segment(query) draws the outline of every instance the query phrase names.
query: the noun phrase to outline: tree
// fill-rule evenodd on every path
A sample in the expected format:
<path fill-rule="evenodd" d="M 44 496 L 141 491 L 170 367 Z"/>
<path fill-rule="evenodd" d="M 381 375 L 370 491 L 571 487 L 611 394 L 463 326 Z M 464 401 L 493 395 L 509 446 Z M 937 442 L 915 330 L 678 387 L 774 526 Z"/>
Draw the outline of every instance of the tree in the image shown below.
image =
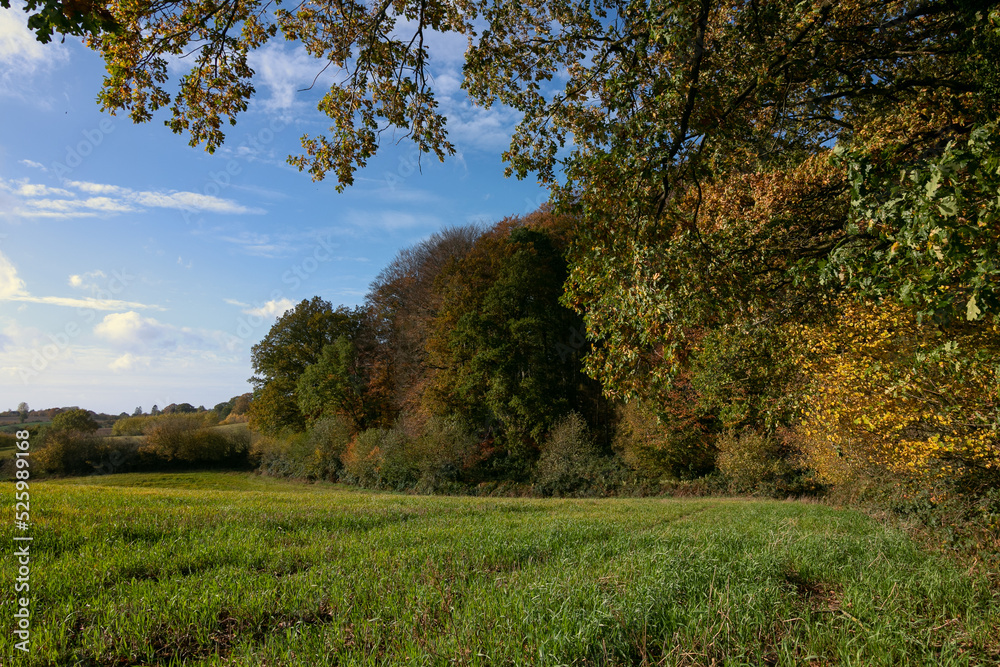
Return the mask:
<path fill-rule="evenodd" d="M 376 356 L 381 363 L 372 369 L 372 382 L 382 385 L 395 414 L 420 412 L 427 376 L 427 345 L 433 330 L 433 322 L 441 306 L 442 296 L 438 278 L 467 255 L 483 231 L 479 227 L 471 226 L 446 228 L 414 246 L 403 249 L 373 281 L 366 299 L 373 326 L 375 342 L 379 349 Z"/>
<path fill-rule="evenodd" d="M 447 271 L 442 304 L 434 323 L 434 334 L 428 345 L 431 366 L 435 369 L 428 398 L 437 413 L 457 416 L 468 430 L 477 431 L 489 423 L 516 467 L 528 462 L 537 454 L 537 447 L 558 420 L 572 410 L 585 410 L 593 422 L 599 420 L 603 406 L 596 383 L 582 375 L 580 357 L 586 353 L 580 317 L 558 303 L 567 269 L 556 235 L 542 228 L 529 226 L 517 218 L 504 221 L 479 239 L 470 254 Z M 577 341 L 576 350 L 568 344 Z"/>
<path fill-rule="evenodd" d="M 54 0 L 33 0 L 34 27 L 87 32 L 110 66 L 100 103 L 142 121 L 171 104 L 170 127 L 212 150 L 223 141 L 222 121 L 234 121 L 253 92 L 247 54 L 278 35 L 299 41 L 311 55 L 346 71 L 319 104 L 332 120 L 331 136 L 303 137 L 303 154 L 289 160 L 318 179 L 332 172 L 342 188 L 375 153 L 384 129 L 405 128 L 420 150 L 442 157 L 453 151 L 435 98 L 426 38 L 432 30 L 469 36 L 463 71 L 465 90 L 480 104 L 506 103 L 521 115 L 505 158 L 510 175 L 536 176 L 551 187 L 553 202 L 579 224 L 569 251 L 564 304 L 583 316 L 590 341 L 586 367 L 611 396 L 644 398 L 657 414 L 672 409 L 679 395 L 706 403 L 705 417 L 725 423 L 792 419 L 775 381 L 791 375 L 780 354 L 764 354 L 775 366 L 756 370 L 757 341 L 778 341 L 792 322 L 823 327 L 824 307 L 841 294 L 872 298 L 873 307 L 911 306 L 947 340 L 987 333 L 1000 318 L 997 188 L 1000 102 L 1000 8 L 986 0 L 773 0 L 649 0 L 538 2 L 507 0 L 401 0 L 368 6 L 354 0 L 273 13 L 261 2 L 178 0 L 153 5 L 115 4 L 104 18 L 92 4 L 66 14 Z M 486 306 L 486 286 L 453 295 L 455 333 L 441 333 L 439 352 L 459 382 L 440 396 L 479 409 L 514 415 L 499 378 L 487 372 L 488 349 L 522 365 L 526 353 L 489 338 L 494 313 L 464 308 L 465 302 Z M 166 92 L 167 59 L 200 46 L 175 95 Z M 294 387 L 286 383 L 258 404 L 294 406 Z M 971 409 L 994 416 L 987 400 Z M 488 303 L 504 302 L 499 286 Z M 685 408 L 678 423 L 693 417 Z"/>
<path fill-rule="evenodd" d="M 316 296 L 311 300 L 304 300 L 292 309 L 287 311 L 276 321 L 262 341 L 252 347 L 251 358 L 254 374 L 250 381 L 254 387 L 253 398 L 250 404 L 250 421 L 253 426 L 265 432 L 276 432 L 286 428 L 302 431 L 307 421 L 298 406 L 297 383 L 306 368 L 320 359 L 324 348 L 343 336 L 352 341 L 358 336 L 365 315 L 361 309 L 353 310 L 342 307 L 334 310 L 330 303 Z"/>
<path fill-rule="evenodd" d="M 197 411 L 197 409 L 189 403 L 173 404 L 173 403 L 162 409 L 162 414 L 175 414 L 192 413 Z"/>
<path fill-rule="evenodd" d="M 995 186 L 993 122 L 1000 109 L 1000 9 L 987 0 L 776 0 L 772 2 L 689 0 L 525 2 L 510 0 L 388 0 L 368 5 L 355 0 L 275 12 L 257 0 L 174 0 L 156 4 L 72 5 L 51 0 L 30 0 L 31 22 L 43 39 L 54 30 L 90 34 L 89 44 L 104 55 L 110 71 L 99 101 L 141 122 L 170 105 L 170 127 L 213 150 L 224 140 L 223 121 L 234 122 L 254 90 L 247 55 L 279 35 L 300 42 L 317 60 L 346 70 L 318 105 L 332 120 L 331 135 L 303 138 L 303 154 L 289 160 L 318 180 L 332 171 L 344 187 L 375 153 L 384 129 L 404 128 L 421 151 L 443 157 L 453 151 L 434 93 L 427 37 L 432 30 L 468 36 L 463 86 L 477 103 L 510 105 L 522 116 L 504 158 L 512 175 L 534 175 L 552 187 L 553 200 L 582 222 L 571 252 L 565 304 L 584 314 L 594 345 L 587 368 L 612 394 L 660 396 L 670 392 L 691 333 L 718 326 L 771 330 L 790 320 L 811 318 L 824 297 L 843 290 L 896 297 L 943 319 L 1000 317 L 994 253 L 998 220 L 989 196 Z M 198 54 L 173 95 L 166 90 L 167 60 L 193 48 Z"/>
<path fill-rule="evenodd" d="M 153 416 L 159 415 L 161 412 L 157 405 L 155 404 L 154 404 L 151 409 L 150 414 Z"/>
<path fill-rule="evenodd" d="M 19 416 L 20 423 L 24 423 L 27 419 L 30 411 L 29 405 L 25 402 L 20 402 L 17 407 L 17 411 Z"/>
<path fill-rule="evenodd" d="M 132 416 L 141 416 L 144 414 L 141 406 L 139 406 L 134 409 Z"/>
<path fill-rule="evenodd" d="M 53 419 L 50 427 L 52 431 L 65 432 L 76 432 L 86 434 L 92 434 L 98 430 L 99 426 L 88 411 L 78 408 L 74 408 L 57 414 Z"/>
<path fill-rule="evenodd" d="M 238 415 L 243 415 L 247 413 L 250 407 L 251 393 L 246 393 L 234 398 L 231 414 Z"/>
<path fill-rule="evenodd" d="M 366 391 L 367 386 L 354 344 L 345 336 L 340 336 L 334 343 L 325 346 L 319 359 L 307 367 L 296 383 L 296 389 L 299 410 L 311 424 L 325 417 L 342 416 L 355 432 L 363 431 L 376 416 Z"/>

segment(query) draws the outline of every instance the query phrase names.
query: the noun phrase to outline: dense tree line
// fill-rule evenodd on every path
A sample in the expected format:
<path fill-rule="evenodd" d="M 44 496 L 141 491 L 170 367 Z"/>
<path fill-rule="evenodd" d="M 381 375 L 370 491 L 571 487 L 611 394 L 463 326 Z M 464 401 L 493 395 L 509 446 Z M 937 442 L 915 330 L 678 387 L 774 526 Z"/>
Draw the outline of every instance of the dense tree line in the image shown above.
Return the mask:
<path fill-rule="evenodd" d="M 932 487 L 996 498 L 1000 468 L 1000 95 L 1000 8 L 988 0 L 636 1 L 403 0 L 393 3 L 308 4 L 302 11 L 270 11 L 266 2 L 176 0 L 155 5 L 77 4 L 31 2 L 32 25 L 45 40 L 54 31 L 85 33 L 110 64 L 100 102 L 141 122 L 171 103 L 171 128 L 214 150 L 253 92 L 247 54 L 280 35 L 346 71 L 319 105 L 333 120 L 329 136 L 303 136 L 303 153 L 289 160 L 318 179 L 333 173 L 343 188 L 377 151 L 382 128 L 402 127 L 422 150 L 443 158 L 454 151 L 435 97 L 426 32 L 454 32 L 469 38 L 463 86 L 479 104 L 506 103 L 522 115 L 505 156 L 511 175 L 534 175 L 551 186 L 553 210 L 532 221 L 508 221 L 489 231 L 451 230 L 401 254 L 375 284 L 364 309 L 335 311 L 321 299 L 301 304 L 256 349 L 252 422 L 268 433 L 303 433 L 269 449 L 265 459 L 280 468 L 284 450 L 304 453 L 298 470 L 387 485 L 426 480 L 526 479 L 543 467 L 568 479 L 615 477 L 600 466 L 610 461 L 651 478 L 698 476 L 718 469 L 741 488 L 859 487 L 885 480 L 909 493 Z M 174 94 L 166 90 L 167 61 L 194 43 L 202 48 Z M 581 463 L 569 441 L 594 460 Z M 563 451 L 561 468 L 545 451 Z M 301 345 L 283 338 L 301 330 Z"/>
<path fill-rule="evenodd" d="M 314 437 L 315 429 L 329 430 L 332 420 L 343 426 L 331 432 L 345 441 L 335 445 L 343 458 L 357 462 L 357 447 L 368 447 L 365 457 L 384 455 L 391 444 L 366 445 L 380 431 L 401 449 L 396 465 L 414 465 L 457 438 L 463 451 L 451 451 L 452 482 L 527 481 L 551 431 L 571 414 L 583 415 L 585 428 L 594 434 L 605 454 L 610 454 L 612 411 L 597 382 L 581 371 L 587 348 L 582 317 L 560 303 L 568 270 L 565 260 L 573 221 L 543 211 L 524 218 L 509 218 L 489 229 L 461 227 L 447 229 L 404 251 L 374 280 L 365 304 L 356 309 L 337 308 L 318 297 L 303 301 L 281 317 L 253 351 L 255 393 L 250 405 L 250 425 L 274 438 Z M 357 477 L 362 481 L 379 478 L 379 463 L 370 471 Z M 419 481 L 415 471 L 399 480 L 404 484 Z"/>

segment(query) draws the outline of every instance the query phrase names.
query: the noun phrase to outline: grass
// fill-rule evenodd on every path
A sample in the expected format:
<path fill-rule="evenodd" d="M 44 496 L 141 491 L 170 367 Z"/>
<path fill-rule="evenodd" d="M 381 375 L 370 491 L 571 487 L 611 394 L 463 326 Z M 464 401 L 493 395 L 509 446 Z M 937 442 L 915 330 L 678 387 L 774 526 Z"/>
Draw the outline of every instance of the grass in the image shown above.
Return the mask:
<path fill-rule="evenodd" d="M 548 500 L 410 496 L 364 492 L 333 485 L 306 485 L 237 473 L 121 474 L 32 484 L 32 652 L 23 665 L 318 665 L 449 664 L 888 665 L 996 665 L 1000 660 L 1000 600 L 986 579 L 920 550 L 904 535 L 862 515 L 817 504 L 713 499 Z M 0 586 L 13 591 L 13 560 L 3 561 Z M 3 664 L 12 653 L 12 637 L 6 630 L 0 637 Z M 11 545 L 12 526 L 0 526 L 0 540 Z"/>

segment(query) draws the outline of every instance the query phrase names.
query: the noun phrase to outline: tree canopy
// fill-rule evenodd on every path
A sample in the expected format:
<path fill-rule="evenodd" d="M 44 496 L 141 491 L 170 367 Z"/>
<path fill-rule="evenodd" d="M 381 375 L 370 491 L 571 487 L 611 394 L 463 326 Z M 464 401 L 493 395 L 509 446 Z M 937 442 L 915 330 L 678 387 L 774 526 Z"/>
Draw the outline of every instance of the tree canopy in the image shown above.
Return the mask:
<path fill-rule="evenodd" d="M 73 408 L 57 414 L 52 420 L 51 427 L 52 431 L 72 431 L 91 434 L 98 430 L 99 425 L 93 418 L 90 412 L 77 408 Z"/>
<path fill-rule="evenodd" d="M 550 187 L 553 210 L 573 225 L 567 246 L 555 253 L 530 229 L 483 238 L 457 229 L 400 258 L 374 284 L 369 311 L 355 316 L 314 298 L 286 314 L 254 350 L 252 419 L 265 428 L 305 427 L 304 410 L 319 416 L 331 401 L 345 411 L 364 395 L 387 397 L 400 415 L 435 402 L 447 412 L 518 423 L 536 440 L 558 415 L 538 402 L 545 396 L 568 408 L 575 368 L 554 363 L 553 335 L 581 316 L 588 339 L 584 368 L 612 399 L 641 399 L 663 422 L 649 429 L 644 408 L 627 413 L 635 433 L 674 432 L 716 434 L 721 428 L 779 429 L 796 422 L 804 439 L 824 429 L 832 447 L 866 431 L 871 441 L 854 451 L 800 445 L 816 457 L 919 466 L 926 460 L 954 460 L 969 468 L 1000 469 L 1000 422 L 995 389 L 1000 366 L 1000 262 L 1000 123 L 1000 5 L 988 0 L 558 0 L 399 0 L 273 3 L 256 0 L 167 0 L 153 4 L 28 0 L 31 25 L 44 41 L 55 31 L 82 35 L 107 61 L 108 75 L 98 99 L 105 109 L 145 122 L 166 108 L 171 129 L 214 151 L 255 92 L 248 54 L 275 38 L 297 42 L 324 67 L 341 72 L 318 106 L 332 120 L 329 134 L 302 137 L 302 153 L 288 160 L 318 180 L 332 174 L 343 188 L 377 151 L 386 130 L 403 130 L 421 151 L 443 159 L 455 150 L 434 93 L 431 33 L 455 33 L 467 37 L 462 86 L 475 103 L 508 105 L 520 115 L 504 157 L 509 175 L 535 176 Z M 194 55 L 176 90 L 169 89 L 168 59 Z M 903 414 L 906 432 L 863 421 L 870 413 Z M 726 447 L 756 447 L 754 436 L 726 435 Z M 636 458 L 670 460 L 674 454 L 643 447 Z M 935 397 L 934 383 L 953 387 L 955 396 Z M 564 279 L 560 311 L 548 305 Z"/>
<path fill-rule="evenodd" d="M 317 296 L 310 300 L 304 300 L 283 314 L 271 328 L 263 340 L 252 347 L 251 361 L 255 375 L 250 380 L 254 388 L 254 397 L 250 407 L 250 421 L 265 431 L 276 431 L 285 428 L 302 428 L 305 424 L 305 416 L 300 410 L 298 404 L 297 383 L 307 367 L 321 359 L 324 349 L 342 336 L 354 341 L 360 329 L 363 313 L 359 310 L 353 311 L 344 307 L 333 309 L 330 303 Z"/>
<path fill-rule="evenodd" d="M 99 99 L 104 108 L 143 121 L 169 106 L 168 126 L 213 150 L 224 141 L 223 127 L 243 112 L 255 90 L 248 55 L 274 38 L 297 42 L 324 67 L 342 70 L 317 107 L 332 120 L 329 135 L 303 136 L 303 153 L 288 159 L 318 180 L 332 172 L 344 187 L 375 153 L 386 129 L 403 129 L 421 150 L 443 158 L 454 150 L 434 94 L 430 33 L 457 33 L 468 38 L 463 86 L 475 103 L 509 105 L 522 115 L 504 157 L 511 173 L 550 184 L 556 204 L 581 216 L 587 231 L 578 238 L 567 303 L 589 311 L 588 328 L 627 356 L 651 340 L 670 349 L 674 324 L 711 321 L 733 311 L 752 322 L 801 309 L 818 290 L 850 287 L 911 300 L 939 316 L 997 317 L 996 266 L 983 254 L 997 244 L 995 206 L 983 207 L 997 183 L 990 152 L 996 143 L 1000 72 L 994 58 L 1000 42 L 1000 9 L 986 0 L 827 0 L 758 2 L 754 0 L 563 0 L 408 0 L 305 2 L 292 6 L 255 0 L 172 0 L 150 4 L 28 1 L 31 24 L 45 40 L 54 31 L 82 34 L 106 58 L 108 73 Z M 175 91 L 168 87 L 168 58 L 194 57 Z M 904 170 L 910 185 L 896 183 Z"/>

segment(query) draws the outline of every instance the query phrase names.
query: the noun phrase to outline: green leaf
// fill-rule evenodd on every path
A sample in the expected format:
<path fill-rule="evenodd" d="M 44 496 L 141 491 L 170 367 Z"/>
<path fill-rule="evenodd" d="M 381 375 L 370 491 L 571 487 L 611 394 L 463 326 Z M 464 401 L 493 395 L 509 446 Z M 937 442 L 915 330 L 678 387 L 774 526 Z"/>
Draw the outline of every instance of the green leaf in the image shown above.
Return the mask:
<path fill-rule="evenodd" d="M 952 195 L 941 200 L 937 207 L 943 216 L 950 217 L 954 217 L 957 213 L 957 204 L 956 200 Z"/>
<path fill-rule="evenodd" d="M 974 294 L 970 299 L 967 304 L 967 320 L 972 321 L 977 320 L 981 314 L 981 311 L 978 307 L 976 303 L 976 297 Z"/>

